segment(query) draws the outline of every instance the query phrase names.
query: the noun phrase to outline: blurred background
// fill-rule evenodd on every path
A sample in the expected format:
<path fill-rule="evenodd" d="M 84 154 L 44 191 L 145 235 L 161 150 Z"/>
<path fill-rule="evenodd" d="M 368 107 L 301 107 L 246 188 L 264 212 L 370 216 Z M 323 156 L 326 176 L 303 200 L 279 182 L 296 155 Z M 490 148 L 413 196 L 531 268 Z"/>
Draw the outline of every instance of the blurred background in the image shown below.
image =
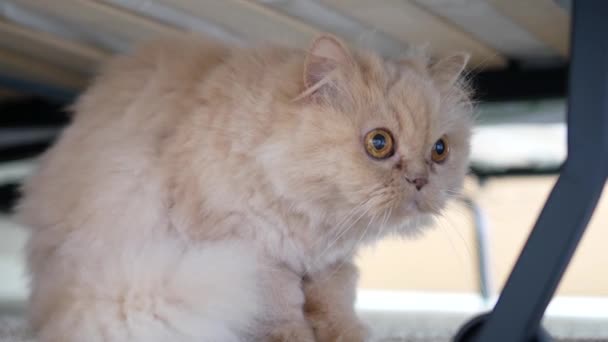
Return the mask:
<path fill-rule="evenodd" d="M 27 290 L 21 251 L 27 232 L 10 221 L 10 209 L 18 197 L 18 185 L 36 164 L 36 159 L 53 140 L 68 121 L 65 109 L 86 86 L 103 62 L 116 53 L 128 51 L 135 43 L 161 36 L 176 36 L 192 31 L 239 46 L 269 41 L 305 48 L 318 32 L 332 32 L 355 46 L 373 49 L 388 57 L 399 57 L 409 46 L 426 46 L 437 57 L 456 51 L 467 51 L 473 55 L 469 71 L 476 93 L 478 122 L 473 140 L 472 168 L 461 200 L 454 202 L 432 230 L 418 240 L 389 240 L 363 251 L 358 259 L 362 274 L 357 306 L 380 337 L 415 341 L 447 341 L 460 324 L 475 314 L 491 308 L 558 175 L 566 150 L 566 86 L 569 55 L 570 1 L 551 0 L 219 0 L 52 0 L 0 0 L 0 318 L 0 334 L 25 334 L 20 319 Z M 608 240 L 608 198 L 604 195 L 546 316 L 546 325 L 556 337 L 564 339 L 608 340 L 608 254 L 603 244 Z"/>

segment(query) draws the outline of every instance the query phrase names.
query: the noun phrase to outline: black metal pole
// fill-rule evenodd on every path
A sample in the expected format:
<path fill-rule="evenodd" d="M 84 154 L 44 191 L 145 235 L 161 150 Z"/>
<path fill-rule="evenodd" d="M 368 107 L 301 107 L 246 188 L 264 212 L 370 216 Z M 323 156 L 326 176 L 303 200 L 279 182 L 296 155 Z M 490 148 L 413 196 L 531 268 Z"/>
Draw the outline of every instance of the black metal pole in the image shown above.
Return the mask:
<path fill-rule="evenodd" d="M 540 323 L 546 308 L 583 234 L 603 189 L 608 173 L 608 0 L 578 0 L 574 2 L 568 115 L 568 157 L 558 180 L 513 270 L 493 311 L 488 315 L 463 328 L 457 337 L 457 341 L 507 342 L 530 341 L 547 338 L 541 337 Z"/>

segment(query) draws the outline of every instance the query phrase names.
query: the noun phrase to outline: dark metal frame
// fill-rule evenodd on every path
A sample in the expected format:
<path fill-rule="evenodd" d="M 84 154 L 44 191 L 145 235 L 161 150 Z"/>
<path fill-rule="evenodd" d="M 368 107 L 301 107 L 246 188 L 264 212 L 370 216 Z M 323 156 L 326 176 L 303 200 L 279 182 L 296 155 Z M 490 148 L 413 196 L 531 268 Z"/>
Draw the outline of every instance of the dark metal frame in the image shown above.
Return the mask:
<path fill-rule="evenodd" d="M 493 311 L 489 314 L 478 317 L 465 326 L 456 337 L 455 341 L 507 342 L 551 340 L 540 327 L 541 319 L 584 232 L 601 194 L 608 175 L 608 38 L 608 0 L 579 0 L 574 3 L 569 92 L 568 125 L 568 156 L 558 180 L 513 270 Z"/>

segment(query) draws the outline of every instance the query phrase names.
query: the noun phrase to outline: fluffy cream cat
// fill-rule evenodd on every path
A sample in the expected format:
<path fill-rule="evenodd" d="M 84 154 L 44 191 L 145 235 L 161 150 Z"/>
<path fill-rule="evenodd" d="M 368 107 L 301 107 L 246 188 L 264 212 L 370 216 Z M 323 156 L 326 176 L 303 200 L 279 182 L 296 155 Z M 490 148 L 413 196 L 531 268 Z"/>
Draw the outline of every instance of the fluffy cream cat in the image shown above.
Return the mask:
<path fill-rule="evenodd" d="M 75 116 L 55 145 L 42 158 L 39 169 L 27 182 L 18 215 L 32 229 L 28 247 L 31 293 L 29 314 L 41 341 L 364 341 L 368 333 L 353 311 L 357 271 L 351 260 L 359 247 L 391 233 L 410 234 L 420 229 L 460 187 L 467 168 L 472 119 L 467 94 L 459 79 L 468 57 L 457 54 L 432 63 L 419 55 L 392 62 L 370 52 L 353 52 L 334 36 L 321 35 L 307 51 L 277 47 L 242 49 L 191 39 L 150 44 L 112 61 L 74 106 Z"/>

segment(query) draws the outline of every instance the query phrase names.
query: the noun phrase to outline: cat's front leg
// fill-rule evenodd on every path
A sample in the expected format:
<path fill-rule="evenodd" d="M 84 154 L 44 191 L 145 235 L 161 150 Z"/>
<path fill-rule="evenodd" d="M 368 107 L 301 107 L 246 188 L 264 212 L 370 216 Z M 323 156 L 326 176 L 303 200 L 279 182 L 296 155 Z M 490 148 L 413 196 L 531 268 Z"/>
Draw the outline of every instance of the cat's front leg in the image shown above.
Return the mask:
<path fill-rule="evenodd" d="M 368 340 L 368 330 L 357 317 L 354 306 L 358 273 L 356 266 L 349 262 L 341 262 L 321 272 L 308 276 L 303 282 L 303 286 L 306 298 L 304 308 L 305 315 L 314 329 L 317 342 L 362 342 Z"/>
<path fill-rule="evenodd" d="M 268 342 L 316 342 L 315 336 L 311 326 L 303 313 L 304 299 L 305 301 L 302 285 L 302 280 L 301 276 L 285 268 L 278 267 L 263 273 L 264 278 L 262 283 L 265 299 L 265 316 L 262 324 L 264 327 L 265 332 L 261 341 Z"/>

